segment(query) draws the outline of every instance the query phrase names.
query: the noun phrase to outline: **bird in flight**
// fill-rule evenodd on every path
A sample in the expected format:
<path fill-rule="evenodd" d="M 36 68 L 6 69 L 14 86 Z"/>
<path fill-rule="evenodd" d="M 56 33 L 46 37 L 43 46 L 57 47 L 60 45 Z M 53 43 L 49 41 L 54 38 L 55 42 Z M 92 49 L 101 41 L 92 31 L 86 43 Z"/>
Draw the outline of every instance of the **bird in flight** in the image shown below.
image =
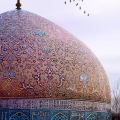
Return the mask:
<path fill-rule="evenodd" d="M 69 1 L 71 4 L 72 1 L 75 2 L 75 0 L 71 0 Z M 79 6 L 79 3 L 77 1 L 76 6 Z M 86 11 L 84 9 L 83 13 L 86 14 Z M 80 5 L 79 10 L 81 10 L 81 6 Z M 66 4 L 68 2 L 65 1 L 64 3 Z M 87 13 L 87 16 L 89 16 L 89 13 Z M 83 1 L 83 0 L 80 1 L 84 2 Z M 79 1 L 81 0 L 79 0 L 77 0 Z"/>
<path fill-rule="evenodd" d="M 78 6 L 78 3 L 75 5 Z"/>

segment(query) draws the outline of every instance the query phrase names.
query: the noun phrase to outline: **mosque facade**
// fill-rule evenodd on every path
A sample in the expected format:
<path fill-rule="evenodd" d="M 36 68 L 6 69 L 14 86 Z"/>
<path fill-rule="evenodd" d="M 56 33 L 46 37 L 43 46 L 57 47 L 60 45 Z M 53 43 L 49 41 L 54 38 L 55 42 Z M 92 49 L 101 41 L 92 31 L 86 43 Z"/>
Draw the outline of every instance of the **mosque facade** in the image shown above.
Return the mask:
<path fill-rule="evenodd" d="M 33 13 L 28 12 L 21 9 L 19 10 L 14 10 L 10 11 L 0 14 L 0 120 L 111 120 L 111 116 L 110 111 L 111 107 L 110 88 L 108 79 L 106 74 L 101 64 L 97 58 L 93 53 L 83 42 L 79 40 L 73 35 L 57 25 L 48 20 Z"/>

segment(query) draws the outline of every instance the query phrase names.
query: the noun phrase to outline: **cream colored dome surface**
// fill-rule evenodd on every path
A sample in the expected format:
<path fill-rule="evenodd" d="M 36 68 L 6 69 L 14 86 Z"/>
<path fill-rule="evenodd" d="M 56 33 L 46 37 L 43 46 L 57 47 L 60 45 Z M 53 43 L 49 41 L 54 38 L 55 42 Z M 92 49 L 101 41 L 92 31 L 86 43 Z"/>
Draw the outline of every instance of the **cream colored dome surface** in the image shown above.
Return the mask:
<path fill-rule="evenodd" d="M 64 98 L 70 98 L 75 99 L 86 100 L 101 101 L 110 102 L 110 91 L 108 79 L 104 70 L 101 64 L 96 57 L 86 45 L 85 45 L 79 40 L 71 34 L 57 25 L 35 14 L 22 10 L 14 10 L 1 14 L 0 15 L 0 98 Z"/>

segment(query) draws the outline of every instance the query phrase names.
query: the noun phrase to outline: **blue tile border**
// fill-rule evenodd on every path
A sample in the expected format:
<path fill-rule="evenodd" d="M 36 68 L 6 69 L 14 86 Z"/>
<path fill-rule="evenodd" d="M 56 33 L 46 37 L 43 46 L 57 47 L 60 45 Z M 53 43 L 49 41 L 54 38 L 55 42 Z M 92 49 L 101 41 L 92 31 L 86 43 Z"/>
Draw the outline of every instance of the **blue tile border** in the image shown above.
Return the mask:
<path fill-rule="evenodd" d="M 0 109 L 0 120 L 16 120 L 20 119 L 20 117 L 25 119 L 23 120 L 58 120 L 56 119 L 65 120 L 112 120 L 111 118 L 111 114 L 106 112 L 102 112 L 90 111 L 92 112 L 88 111 L 84 111 L 72 110 L 58 110 L 42 109 Z"/>

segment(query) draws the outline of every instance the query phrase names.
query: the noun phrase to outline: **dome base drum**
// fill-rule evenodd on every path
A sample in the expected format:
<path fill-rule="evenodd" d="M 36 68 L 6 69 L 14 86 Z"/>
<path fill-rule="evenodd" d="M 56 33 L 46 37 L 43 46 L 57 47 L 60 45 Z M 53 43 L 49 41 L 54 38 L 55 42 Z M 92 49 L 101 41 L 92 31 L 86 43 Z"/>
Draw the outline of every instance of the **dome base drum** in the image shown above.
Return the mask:
<path fill-rule="evenodd" d="M 7 120 L 7 118 L 11 118 L 8 120 L 17 120 L 21 118 L 22 120 L 23 118 L 26 120 L 92 120 L 111 120 L 110 108 L 110 104 L 109 103 L 90 101 L 83 101 L 72 99 L 67 100 L 63 99 L 44 99 L 40 98 L 42 99 L 19 99 L 1 100 L 0 103 L 0 108 L 1 106 L 0 112 L 0 116 L 2 120 Z M 5 119 L 2 119 L 3 118 Z"/>

